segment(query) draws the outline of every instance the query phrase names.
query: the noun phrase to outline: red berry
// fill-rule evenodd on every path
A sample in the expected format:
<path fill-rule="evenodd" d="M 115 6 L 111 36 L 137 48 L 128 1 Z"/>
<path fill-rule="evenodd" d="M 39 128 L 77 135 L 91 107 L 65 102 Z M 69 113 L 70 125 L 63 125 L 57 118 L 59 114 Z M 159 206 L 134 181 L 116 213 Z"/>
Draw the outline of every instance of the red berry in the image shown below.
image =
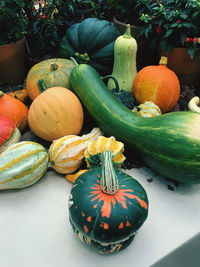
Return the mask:
<path fill-rule="evenodd" d="M 185 42 L 188 43 L 193 41 L 193 39 L 188 37 L 186 37 Z"/>
<path fill-rule="evenodd" d="M 161 33 L 162 29 L 160 26 L 157 26 L 156 29 L 156 33 L 159 34 Z"/>
<path fill-rule="evenodd" d="M 178 20 L 175 22 L 181 24 L 183 22 L 180 20 Z"/>
<path fill-rule="evenodd" d="M 188 37 L 186 37 L 185 42 L 188 43 L 190 42 L 190 38 Z"/>
<path fill-rule="evenodd" d="M 198 43 L 198 38 L 196 36 L 194 39 L 193 37 L 193 42 Z"/>

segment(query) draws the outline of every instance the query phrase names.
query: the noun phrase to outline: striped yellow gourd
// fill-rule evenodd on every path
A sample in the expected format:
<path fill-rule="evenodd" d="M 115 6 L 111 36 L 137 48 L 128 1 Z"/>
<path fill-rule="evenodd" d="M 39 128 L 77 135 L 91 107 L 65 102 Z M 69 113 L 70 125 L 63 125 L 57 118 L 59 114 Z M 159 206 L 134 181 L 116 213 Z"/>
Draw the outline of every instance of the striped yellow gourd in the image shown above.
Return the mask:
<path fill-rule="evenodd" d="M 103 151 L 108 150 L 112 152 L 112 156 L 113 156 L 112 160 L 115 167 L 121 167 L 121 166 L 126 158 L 125 157 L 123 153 L 124 151 L 124 145 L 122 142 L 116 141 L 116 140 L 113 136 L 109 137 L 99 136 L 97 140 L 92 141 L 87 144 L 87 148 L 85 151 L 85 159 L 88 168 L 92 167 L 99 166 L 101 160 L 100 159 L 101 155 Z"/>
<path fill-rule="evenodd" d="M 152 117 L 159 116 L 161 115 L 161 111 L 159 107 L 159 106 L 154 103 L 150 101 L 145 101 L 145 102 L 135 107 L 132 111 L 137 114 L 143 117 Z"/>
<path fill-rule="evenodd" d="M 84 152 L 86 148 L 88 142 L 92 140 L 96 140 L 100 135 L 102 135 L 100 128 L 93 128 L 91 132 L 82 136 L 72 135 L 68 135 L 53 141 L 49 149 L 50 164 L 58 173 L 65 174 L 73 173 L 76 170 L 81 166 L 83 158 L 84 158 Z"/>
<path fill-rule="evenodd" d="M 27 141 L 23 141 L 12 145 L 3 152 L 0 156 L 0 190 L 15 189 L 27 187 L 35 183 L 43 176 L 47 169 L 49 159 L 47 150 L 41 145 L 35 142 Z"/>

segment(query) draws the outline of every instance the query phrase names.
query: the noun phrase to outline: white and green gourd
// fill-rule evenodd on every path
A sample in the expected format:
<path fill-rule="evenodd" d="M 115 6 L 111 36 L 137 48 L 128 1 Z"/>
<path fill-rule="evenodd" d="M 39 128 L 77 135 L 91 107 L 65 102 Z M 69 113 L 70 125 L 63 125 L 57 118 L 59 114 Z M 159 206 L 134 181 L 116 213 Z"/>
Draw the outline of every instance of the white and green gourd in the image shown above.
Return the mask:
<path fill-rule="evenodd" d="M 191 100 L 190 100 L 188 104 L 188 108 L 190 111 L 200 113 L 200 100 L 198 96 L 193 97 Z"/>
<path fill-rule="evenodd" d="M 38 181 L 45 173 L 47 169 L 49 160 L 47 150 L 40 144 L 35 142 L 27 141 L 23 141 L 12 145 L 3 152 L 0 156 L 0 190 L 15 189 L 24 188 L 30 186 Z"/>
<path fill-rule="evenodd" d="M 154 103 L 150 101 L 145 101 L 145 102 L 135 107 L 134 108 L 132 111 L 137 114 L 141 116 L 142 117 L 151 117 L 160 116 L 162 114 L 160 109 L 159 106 Z"/>
<path fill-rule="evenodd" d="M 91 132 L 87 134 L 81 136 L 75 135 L 68 135 L 58 139 L 54 141 L 51 145 L 49 149 L 50 164 L 54 170 L 55 169 L 58 173 L 65 174 L 70 174 L 77 170 L 81 165 L 84 157 L 84 153 L 87 146 L 87 143 L 93 140 L 96 140 L 99 136 L 103 134 L 100 128 L 93 128 Z"/>
<path fill-rule="evenodd" d="M 133 81 L 137 73 L 136 61 L 137 49 L 137 44 L 136 40 L 131 36 L 130 24 L 127 24 L 125 33 L 117 38 L 114 45 L 114 62 L 113 71 L 111 75 L 115 77 L 117 80 L 119 84 L 120 89 L 130 92 L 132 91 L 132 87 Z M 111 90 L 115 87 L 115 83 L 113 79 L 109 79 L 108 82 L 107 87 Z"/>

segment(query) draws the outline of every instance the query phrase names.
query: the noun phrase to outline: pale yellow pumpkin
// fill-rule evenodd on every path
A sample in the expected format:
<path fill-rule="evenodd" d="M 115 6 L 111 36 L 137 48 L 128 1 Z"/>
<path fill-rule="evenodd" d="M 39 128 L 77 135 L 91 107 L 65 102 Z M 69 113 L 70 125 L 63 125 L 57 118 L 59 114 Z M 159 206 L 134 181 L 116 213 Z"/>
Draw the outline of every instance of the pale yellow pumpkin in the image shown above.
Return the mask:
<path fill-rule="evenodd" d="M 37 136 L 45 140 L 49 141 L 53 141 L 64 136 L 69 135 L 75 135 L 79 134 L 82 128 L 84 115 L 82 106 L 78 98 L 74 93 L 67 89 L 62 87 L 53 87 L 48 89 L 39 95 L 32 103 L 29 109 L 28 116 L 28 122 L 31 129 Z"/>

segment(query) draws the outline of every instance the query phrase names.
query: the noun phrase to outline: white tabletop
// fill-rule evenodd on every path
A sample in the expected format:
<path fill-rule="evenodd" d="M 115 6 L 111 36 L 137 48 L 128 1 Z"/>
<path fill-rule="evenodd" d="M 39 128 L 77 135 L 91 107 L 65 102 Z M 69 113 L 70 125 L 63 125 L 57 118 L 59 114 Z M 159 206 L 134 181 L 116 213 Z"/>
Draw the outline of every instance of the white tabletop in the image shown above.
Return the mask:
<path fill-rule="evenodd" d="M 168 181 L 162 177 L 155 175 L 154 171 L 146 167 L 130 169 L 126 171 L 141 183 L 147 192 L 149 200 L 149 214 L 147 220 L 140 229 L 131 245 L 124 250 L 112 255 L 102 255 L 95 249 L 83 244 L 75 235 L 68 220 L 68 199 L 72 184 L 65 180 L 64 176 L 51 171 L 46 173 L 41 180 L 34 185 L 26 189 L 5 191 L 0 191 L 0 267 L 101 267 L 126 267 L 130 266 L 137 267 L 147 267 L 151 265 L 198 233 L 200 232 L 200 185 L 179 185 L 177 188 L 174 183 Z"/>

